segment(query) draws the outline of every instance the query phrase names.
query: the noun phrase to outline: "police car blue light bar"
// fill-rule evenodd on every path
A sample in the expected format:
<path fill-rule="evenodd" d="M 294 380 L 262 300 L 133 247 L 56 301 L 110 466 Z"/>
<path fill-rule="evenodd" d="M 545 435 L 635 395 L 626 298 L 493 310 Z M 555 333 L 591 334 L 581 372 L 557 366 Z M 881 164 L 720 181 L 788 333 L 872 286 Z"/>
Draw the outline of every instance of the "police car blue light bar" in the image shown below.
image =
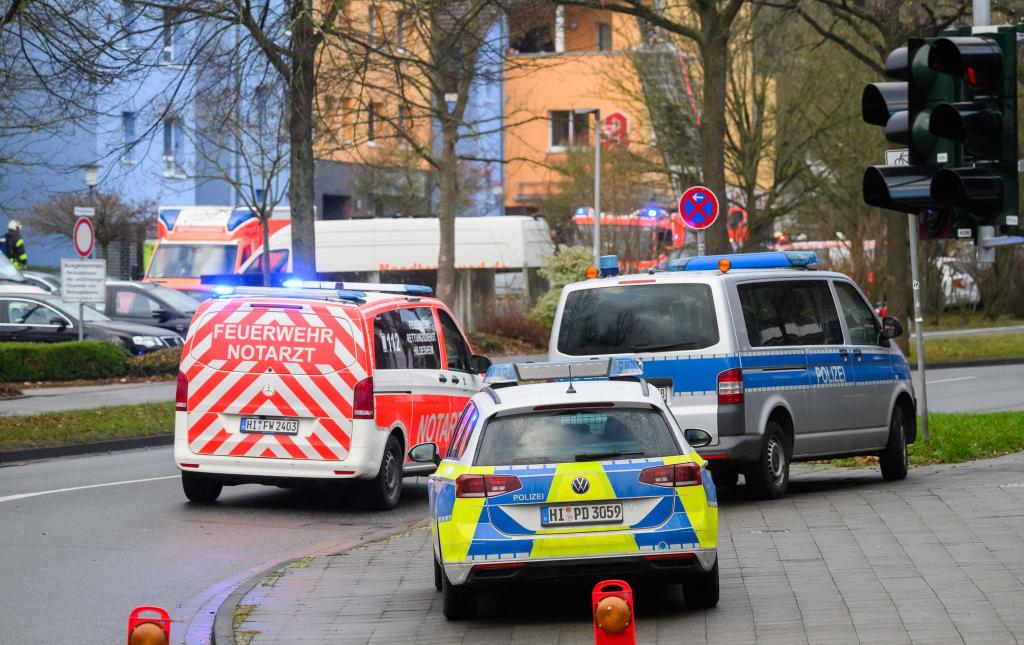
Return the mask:
<path fill-rule="evenodd" d="M 548 381 L 570 379 L 592 379 L 626 377 L 640 377 L 643 373 L 642 361 L 635 357 L 608 357 L 610 358 L 528 363 L 508 363 L 491 365 L 484 379 L 485 383 L 493 385 L 502 384 L 510 384 L 533 381 Z"/>
<path fill-rule="evenodd" d="M 670 261 L 668 265 L 668 271 L 687 271 L 718 270 L 718 262 L 724 258 L 730 261 L 732 270 L 739 269 L 805 268 L 809 268 L 818 265 L 820 261 L 816 253 L 809 251 L 786 251 L 784 252 L 772 252 L 702 256 L 681 258 Z"/>

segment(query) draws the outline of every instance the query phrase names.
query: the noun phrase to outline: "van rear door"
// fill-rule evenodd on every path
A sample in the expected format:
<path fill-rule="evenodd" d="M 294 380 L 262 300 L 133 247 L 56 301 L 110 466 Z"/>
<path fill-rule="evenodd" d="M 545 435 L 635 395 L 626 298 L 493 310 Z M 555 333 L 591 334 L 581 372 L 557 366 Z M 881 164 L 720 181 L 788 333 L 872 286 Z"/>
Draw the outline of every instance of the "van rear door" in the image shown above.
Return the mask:
<path fill-rule="evenodd" d="M 182 367 L 188 377 L 188 445 L 195 454 L 317 460 L 344 460 L 348 454 L 352 435 L 353 387 L 368 375 L 365 334 L 357 307 L 340 303 L 305 302 L 291 299 L 248 298 L 217 301 L 200 318 L 190 339 Z"/>

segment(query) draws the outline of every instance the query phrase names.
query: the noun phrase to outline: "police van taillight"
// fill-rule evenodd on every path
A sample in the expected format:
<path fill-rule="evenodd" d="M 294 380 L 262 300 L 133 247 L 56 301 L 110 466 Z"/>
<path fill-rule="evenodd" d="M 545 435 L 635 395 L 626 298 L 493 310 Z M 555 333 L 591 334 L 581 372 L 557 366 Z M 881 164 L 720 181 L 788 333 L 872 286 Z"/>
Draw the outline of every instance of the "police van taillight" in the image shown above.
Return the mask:
<path fill-rule="evenodd" d="M 473 498 L 492 497 L 519 490 L 522 486 L 520 478 L 510 475 L 478 475 L 467 474 L 459 476 L 456 480 L 456 498 Z"/>
<path fill-rule="evenodd" d="M 375 415 L 374 394 L 373 378 L 369 377 L 357 383 L 353 391 L 353 414 L 354 418 L 367 419 L 373 419 Z"/>
<path fill-rule="evenodd" d="M 718 375 L 717 382 L 718 404 L 740 404 L 744 402 L 744 387 L 742 369 L 734 368 L 722 372 Z"/>
<path fill-rule="evenodd" d="M 178 372 L 177 380 L 175 402 L 175 411 L 187 411 L 188 379 L 185 373 L 181 371 Z"/>

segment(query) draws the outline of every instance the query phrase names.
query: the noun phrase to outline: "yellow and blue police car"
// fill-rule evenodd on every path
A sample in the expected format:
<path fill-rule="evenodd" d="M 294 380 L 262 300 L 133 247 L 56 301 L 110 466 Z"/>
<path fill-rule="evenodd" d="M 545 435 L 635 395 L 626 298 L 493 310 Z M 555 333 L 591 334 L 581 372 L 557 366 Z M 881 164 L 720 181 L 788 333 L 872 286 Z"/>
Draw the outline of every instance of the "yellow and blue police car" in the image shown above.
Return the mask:
<path fill-rule="evenodd" d="M 438 464 L 428 486 L 433 536 L 435 585 L 443 594 L 443 612 L 449 620 L 471 617 L 477 609 L 477 593 L 519 581 L 571 578 L 650 578 L 682 584 L 685 601 L 691 608 L 716 606 L 719 596 L 717 553 L 717 497 L 706 463 L 692 448 L 711 438 L 701 430 L 683 432 L 656 389 L 639 377 L 643 369 L 638 359 L 622 356 L 588 360 L 493 365 L 485 380 L 489 385 L 470 399 L 461 416 L 443 459 L 434 443 L 418 444 L 409 452 L 412 460 Z"/>

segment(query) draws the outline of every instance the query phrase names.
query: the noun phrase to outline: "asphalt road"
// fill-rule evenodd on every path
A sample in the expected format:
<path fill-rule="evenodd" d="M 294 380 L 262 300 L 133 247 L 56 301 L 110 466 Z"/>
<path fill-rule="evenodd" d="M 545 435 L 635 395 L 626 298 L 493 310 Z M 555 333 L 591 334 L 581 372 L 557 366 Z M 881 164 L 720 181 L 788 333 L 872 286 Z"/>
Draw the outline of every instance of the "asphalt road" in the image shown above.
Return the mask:
<path fill-rule="evenodd" d="M 426 511 L 424 483 L 407 479 L 403 504 L 395 511 L 382 513 L 359 510 L 353 500 L 335 492 L 315 493 L 256 486 L 226 488 L 217 505 L 197 507 L 184 500 L 170 447 L 0 467 L 0 644 L 63 643 L 107 645 L 123 641 L 128 614 L 135 606 L 152 604 L 166 608 L 175 620 L 172 643 L 201 643 L 220 601 L 245 579 L 285 559 L 316 553 L 325 553 L 374 535 L 392 533 L 419 520 Z"/>
<path fill-rule="evenodd" d="M 1024 410 L 1024 365 L 1007 365 L 984 367 L 932 369 L 926 371 L 927 395 L 929 412 L 988 412 L 1006 410 Z M 912 375 L 920 403 L 921 391 L 921 378 L 916 371 Z"/>

